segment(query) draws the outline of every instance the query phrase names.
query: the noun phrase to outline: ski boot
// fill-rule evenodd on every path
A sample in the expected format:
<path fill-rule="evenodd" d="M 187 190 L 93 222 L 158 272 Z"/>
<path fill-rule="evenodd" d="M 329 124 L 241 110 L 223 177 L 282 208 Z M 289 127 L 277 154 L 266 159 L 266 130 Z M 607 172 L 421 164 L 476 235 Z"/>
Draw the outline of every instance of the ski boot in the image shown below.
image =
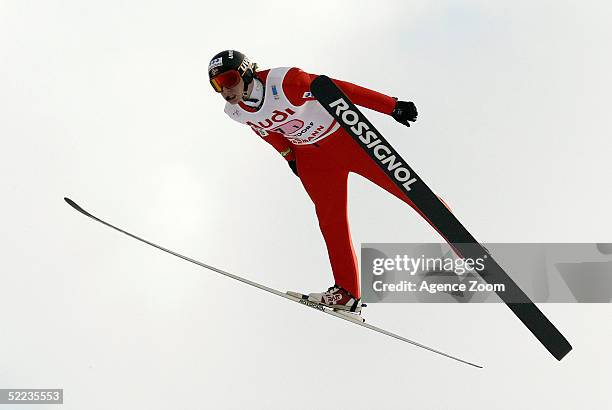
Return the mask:
<path fill-rule="evenodd" d="M 349 319 L 364 322 L 365 320 L 361 315 L 361 308 L 367 305 L 362 304 L 361 300 L 354 297 L 346 290 L 336 285 L 334 285 L 324 292 L 318 293 L 310 293 L 309 296 L 294 292 L 286 292 L 290 295 L 308 300 L 310 302 L 318 304 L 332 309 L 336 312 L 345 316 Z"/>

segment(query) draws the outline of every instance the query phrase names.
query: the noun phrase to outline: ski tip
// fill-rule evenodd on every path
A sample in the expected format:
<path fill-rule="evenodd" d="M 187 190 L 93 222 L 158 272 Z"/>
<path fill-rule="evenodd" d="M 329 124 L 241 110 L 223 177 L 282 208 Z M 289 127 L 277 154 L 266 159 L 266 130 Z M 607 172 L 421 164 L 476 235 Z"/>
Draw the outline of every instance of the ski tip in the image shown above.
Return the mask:
<path fill-rule="evenodd" d="M 65 202 L 66 202 L 72 207 L 79 212 L 87 216 L 91 217 L 92 215 L 90 214 L 68 197 L 64 197 Z"/>
<path fill-rule="evenodd" d="M 313 89 L 316 89 L 318 86 L 327 81 L 330 81 L 329 77 L 328 77 L 324 75 L 318 75 L 311 83 L 311 91 L 314 93 Z"/>

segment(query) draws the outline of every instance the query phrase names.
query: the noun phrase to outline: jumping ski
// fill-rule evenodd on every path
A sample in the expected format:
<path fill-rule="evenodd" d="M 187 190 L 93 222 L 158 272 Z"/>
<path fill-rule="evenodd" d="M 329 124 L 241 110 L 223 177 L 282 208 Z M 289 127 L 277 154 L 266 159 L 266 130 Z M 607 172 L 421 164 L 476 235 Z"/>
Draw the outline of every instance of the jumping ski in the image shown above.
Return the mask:
<path fill-rule="evenodd" d="M 392 180 L 422 213 L 425 218 L 444 238 L 461 258 L 484 258 L 485 268 L 481 275 L 486 282 L 504 284 L 505 291 L 496 293 L 542 344 L 557 360 L 560 360 L 573 348 L 567 340 L 539 309 L 467 230 L 405 161 L 338 87 L 327 76 L 319 76 L 311 83 L 311 92 L 320 103 Z"/>
<path fill-rule="evenodd" d="M 482 366 L 473 363 L 448 354 L 411 340 L 386 330 L 367 323 L 363 322 L 361 318 L 354 318 L 349 314 L 338 312 L 328 307 L 308 300 L 308 296 L 293 292 L 283 292 L 217 268 L 178 253 L 149 241 L 117 227 L 99 218 L 88 212 L 69 198 L 65 197 L 64 200 L 73 208 L 82 214 L 110 228 L 155 248 L 199 266 L 246 284 L 275 295 L 309 307 L 332 316 L 339 318 L 371 330 L 388 336 L 421 348 L 456 361 L 478 368 L 482 368 Z"/>

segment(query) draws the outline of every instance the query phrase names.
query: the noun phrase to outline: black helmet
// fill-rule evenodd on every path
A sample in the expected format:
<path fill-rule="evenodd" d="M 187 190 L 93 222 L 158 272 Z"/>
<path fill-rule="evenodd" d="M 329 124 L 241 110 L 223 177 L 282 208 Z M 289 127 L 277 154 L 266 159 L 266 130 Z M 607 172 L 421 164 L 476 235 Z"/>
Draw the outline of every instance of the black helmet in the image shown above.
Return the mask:
<path fill-rule="evenodd" d="M 230 87 L 238 83 L 240 77 L 244 82 L 244 89 L 245 91 L 252 80 L 257 66 L 251 62 L 243 53 L 235 50 L 225 50 L 215 55 L 211 60 L 208 67 L 208 73 L 211 84 L 216 92 L 221 92 L 223 87 Z"/>

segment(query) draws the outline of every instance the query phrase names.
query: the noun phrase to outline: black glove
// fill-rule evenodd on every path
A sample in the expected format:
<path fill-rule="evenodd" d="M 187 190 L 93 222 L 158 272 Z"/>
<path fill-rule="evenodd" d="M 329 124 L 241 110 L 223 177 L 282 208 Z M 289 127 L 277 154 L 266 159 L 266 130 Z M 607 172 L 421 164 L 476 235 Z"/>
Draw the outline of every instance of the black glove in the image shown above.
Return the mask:
<path fill-rule="evenodd" d="M 397 101 L 394 109 L 391 114 L 391 115 L 395 120 L 404 125 L 410 127 L 409 121 L 414 122 L 416 121 L 418 113 L 415 105 L 413 102 Z"/>
<path fill-rule="evenodd" d="M 299 177 L 296 162 L 296 160 L 290 160 L 288 161 L 287 161 L 289 166 L 294 174 Z"/>

